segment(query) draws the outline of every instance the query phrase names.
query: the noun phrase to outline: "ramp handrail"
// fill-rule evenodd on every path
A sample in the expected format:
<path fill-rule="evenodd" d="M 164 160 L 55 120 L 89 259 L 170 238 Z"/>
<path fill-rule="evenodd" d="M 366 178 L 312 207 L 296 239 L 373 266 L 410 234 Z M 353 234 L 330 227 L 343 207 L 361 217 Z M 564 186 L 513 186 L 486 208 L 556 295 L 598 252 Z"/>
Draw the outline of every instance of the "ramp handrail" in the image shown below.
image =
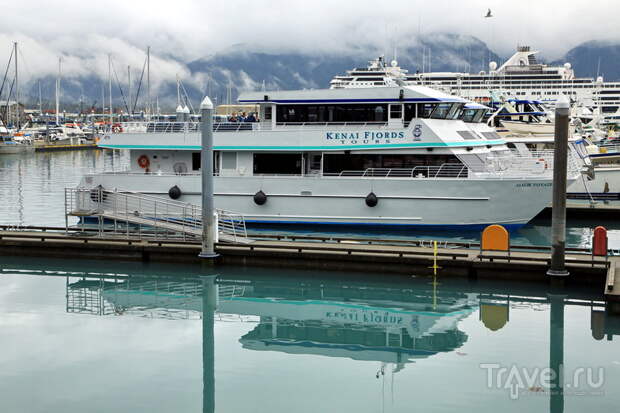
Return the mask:
<path fill-rule="evenodd" d="M 153 228 L 156 239 L 163 232 L 164 237 L 168 238 L 173 233 L 180 233 L 184 239 L 188 237 L 199 237 L 202 232 L 202 208 L 196 205 L 141 193 L 121 190 L 116 189 L 112 191 L 99 186 L 94 188 L 65 188 L 65 203 L 66 225 L 68 229 L 68 216 L 95 216 L 99 218 L 99 225 L 102 232 L 104 219 L 113 220 L 115 232 L 117 230 L 117 221 L 126 222 L 125 231 L 128 236 L 131 229 L 129 224 L 137 224 L 141 234 L 143 225 Z M 235 242 L 247 237 L 245 222 L 243 215 L 229 211 L 215 209 L 216 221 L 218 233 L 226 235 Z"/>

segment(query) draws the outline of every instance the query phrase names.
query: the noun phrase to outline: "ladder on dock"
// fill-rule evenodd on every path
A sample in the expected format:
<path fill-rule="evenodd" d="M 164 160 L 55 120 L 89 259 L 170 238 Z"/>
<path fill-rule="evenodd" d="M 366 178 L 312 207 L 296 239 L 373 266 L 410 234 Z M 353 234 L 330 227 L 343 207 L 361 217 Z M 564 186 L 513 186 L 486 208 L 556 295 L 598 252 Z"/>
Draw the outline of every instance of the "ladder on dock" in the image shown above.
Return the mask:
<path fill-rule="evenodd" d="M 111 191 L 99 186 L 91 189 L 85 188 L 65 188 L 65 212 L 67 229 L 69 216 L 80 217 L 83 223 L 86 217 L 96 218 L 99 226 L 100 234 L 107 230 L 128 236 L 135 236 L 137 232 L 140 237 L 147 236 L 157 239 L 196 239 L 202 236 L 203 227 L 201 207 L 191 204 L 134 192 L 118 190 Z M 225 210 L 215 209 L 216 241 L 222 242 L 249 244 L 253 241 L 247 237 L 245 222 L 243 215 Z"/>

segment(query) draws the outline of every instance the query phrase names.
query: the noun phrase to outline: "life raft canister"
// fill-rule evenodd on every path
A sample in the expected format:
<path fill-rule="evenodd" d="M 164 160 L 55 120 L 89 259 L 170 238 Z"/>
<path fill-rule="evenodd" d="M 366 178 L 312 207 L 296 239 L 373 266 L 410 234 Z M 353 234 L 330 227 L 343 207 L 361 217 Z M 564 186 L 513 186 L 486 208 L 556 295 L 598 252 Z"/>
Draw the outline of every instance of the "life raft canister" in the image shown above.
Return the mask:
<path fill-rule="evenodd" d="M 149 167 L 150 165 L 150 160 L 147 155 L 141 155 L 137 160 L 138 165 L 143 169 L 145 169 Z"/>

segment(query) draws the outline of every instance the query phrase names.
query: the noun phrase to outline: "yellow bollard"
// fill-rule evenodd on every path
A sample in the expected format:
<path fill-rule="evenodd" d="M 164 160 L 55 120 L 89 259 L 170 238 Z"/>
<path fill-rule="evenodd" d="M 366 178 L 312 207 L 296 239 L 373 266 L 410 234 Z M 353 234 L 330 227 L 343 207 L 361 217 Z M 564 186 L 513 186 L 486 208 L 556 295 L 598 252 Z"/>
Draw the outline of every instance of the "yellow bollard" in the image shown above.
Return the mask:
<path fill-rule="evenodd" d="M 433 269 L 433 275 L 437 275 L 437 270 L 441 268 L 441 267 L 437 265 L 437 253 L 438 255 L 437 241 L 433 241 L 433 265 L 434 266 L 428 267 Z"/>

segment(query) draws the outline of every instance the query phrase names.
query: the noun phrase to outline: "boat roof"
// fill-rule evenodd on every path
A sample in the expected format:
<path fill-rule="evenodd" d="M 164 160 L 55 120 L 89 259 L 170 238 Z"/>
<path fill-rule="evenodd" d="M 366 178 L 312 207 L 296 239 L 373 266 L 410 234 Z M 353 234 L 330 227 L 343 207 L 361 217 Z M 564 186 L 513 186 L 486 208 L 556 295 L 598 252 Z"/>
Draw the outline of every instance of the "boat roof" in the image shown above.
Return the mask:
<path fill-rule="evenodd" d="M 543 103 L 539 100 L 535 100 L 517 99 L 512 98 L 507 101 L 511 103 L 522 104 L 526 104 L 524 103 L 533 104 L 541 104 Z"/>
<path fill-rule="evenodd" d="M 327 102 L 342 103 L 346 102 L 357 103 L 402 102 L 443 102 L 466 103 L 467 100 L 437 90 L 422 86 L 377 86 L 366 88 L 322 89 L 312 89 L 281 91 L 259 91 L 242 93 L 237 100 L 241 103 L 259 103 L 263 102 L 280 103 L 300 103 Z"/>
<path fill-rule="evenodd" d="M 493 110 L 493 108 L 481 104 L 476 102 L 469 102 L 463 107 L 466 109 L 482 109 Z"/>

